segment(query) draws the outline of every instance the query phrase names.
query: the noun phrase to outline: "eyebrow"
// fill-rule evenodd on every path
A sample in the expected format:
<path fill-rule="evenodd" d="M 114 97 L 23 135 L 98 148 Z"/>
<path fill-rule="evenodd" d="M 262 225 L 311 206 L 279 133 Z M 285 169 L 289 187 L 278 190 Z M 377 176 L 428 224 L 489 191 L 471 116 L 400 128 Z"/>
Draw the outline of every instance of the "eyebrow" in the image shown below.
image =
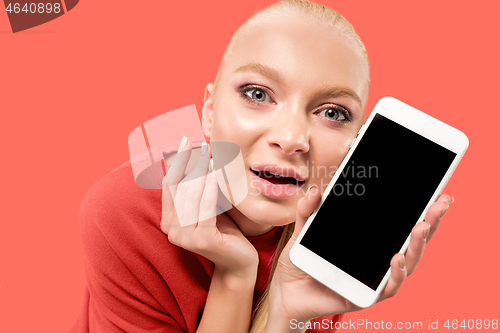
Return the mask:
<path fill-rule="evenodd" d="M 339 97 L 348 97 L 352 99 L 361 107 L 362 103 L 360 97 L 351 88 L 344 86 L 334 86 L 330 87 L 326 86 L 314 93 L 313 98 L 317 98 L 325 96 L 332 97 L 332 98 Z M 244 72 L 254 72 L 260 74 L 269 78 L 283 85 L 284 80 L 278 71 L 272 68 L 262 64 L 256 63 L 251 63 L 238 67 L 233 73 Z"/>
<path fill-rule="evenodd" d="M 348 87 L 344 86 L 333 86 L 331 87 L 325 87 L 321 89 L 315 93 L 314 94 L 313 98 L 317 98 L 325 96 L 332 97 L 332 98 L 339 97 L 349 97 L 355 101 L 361 108 L 362 104 L 360 97 L 355 93 L 355 91 Z"/>
<path fill-rule="evenodd" d="M 245 65 L 241 66 L 234 71 L 234 73 L 243 72 L 255 72 L 262 75 L 267 77 L 283 85 L 284 81 L 282 77 L 278 71 L 269 67 L 268 66 L 256 63 L 250 63 Z"/>

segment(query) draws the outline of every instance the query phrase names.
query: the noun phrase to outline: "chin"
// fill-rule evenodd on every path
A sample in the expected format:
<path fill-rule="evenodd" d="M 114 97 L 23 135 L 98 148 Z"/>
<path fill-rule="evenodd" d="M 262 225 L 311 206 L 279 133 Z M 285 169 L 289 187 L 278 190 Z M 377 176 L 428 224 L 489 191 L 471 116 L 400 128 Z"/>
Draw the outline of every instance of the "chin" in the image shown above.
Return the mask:
<path fill-rule="evenodd" d="M 283 226 L 295 222 L 296 216 L 296 206 L 297 200 L 291 200 L 294 198 L 290 198 L 287 200 L 269 200 L 261 195 L 257 196 L 253 196 L 250 194 L 240 203 L 236 207 L 239 211 L 249 219 L 254 222 L 259 224 L 271 226 Z"/>

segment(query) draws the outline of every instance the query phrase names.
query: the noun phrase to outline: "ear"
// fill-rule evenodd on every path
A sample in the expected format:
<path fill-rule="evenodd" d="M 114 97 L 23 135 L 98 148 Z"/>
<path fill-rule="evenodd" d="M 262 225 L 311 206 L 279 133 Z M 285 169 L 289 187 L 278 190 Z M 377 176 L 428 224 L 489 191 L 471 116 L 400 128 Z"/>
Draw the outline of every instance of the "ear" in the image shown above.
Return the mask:
<path fill-rule="evenodd" d="M 208 141 L 210 140 L 213 120 L 212 121 L 213 109 L 213 101 L 212 97 L 213 85 L 214 84 L 210 83 L 205 88 L 204 102 L 202 110 L 202 126 L 204 134 Z"/>

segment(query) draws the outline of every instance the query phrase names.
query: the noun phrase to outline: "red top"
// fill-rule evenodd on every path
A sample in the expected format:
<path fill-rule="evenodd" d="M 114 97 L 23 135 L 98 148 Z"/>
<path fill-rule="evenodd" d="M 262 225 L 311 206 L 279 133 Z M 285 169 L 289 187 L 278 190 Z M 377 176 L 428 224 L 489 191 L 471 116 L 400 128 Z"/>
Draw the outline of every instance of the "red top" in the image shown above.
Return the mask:
<path fill-rule="evenodd" d="M 135 184 L 129 162 L 108 174 L 91 188 L 82 201 L 79 214 L 79 224 L 85 264 L 86 280 L 82 310 L 70 333 L 107 332 L 195 332 L 202 316 L 214 268 L 213 263 L 201 256 L 171 244 L 160 228 L 161 214 L 161 190 L 143 189 Z M 282 227 L 276 227 L 266 234 L 248 238 L 258 251 L 260 261 L 254 296 L 254 307 L 266 287 L 269 274 L 270 260 L 281 234 Z M 342 315 L 325 317 L 334 322 L 341 320 Z M 335 330 L 307 330 L 307 332 L 334 332 Z"/>

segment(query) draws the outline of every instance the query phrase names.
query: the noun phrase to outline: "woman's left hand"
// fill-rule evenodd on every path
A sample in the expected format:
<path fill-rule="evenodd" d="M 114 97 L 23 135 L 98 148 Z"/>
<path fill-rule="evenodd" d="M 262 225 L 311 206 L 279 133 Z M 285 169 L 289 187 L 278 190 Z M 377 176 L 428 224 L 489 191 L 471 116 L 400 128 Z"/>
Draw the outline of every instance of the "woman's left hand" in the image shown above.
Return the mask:
<path fill-rule="evenodd" d="M 297 205 L 297 215 L 294 233 L 282 252 L 274 275 L 271 283 L 269 299 L 269 308 L 268 331 L 282 331 L 286 327 L 290 328 L 290 320 L 294 319 L 304 323 L 314 318 L 360 310 L 361 308 L 355 305 L 317 281 L 292 264 L 289 258 L 289 251 L 308 218 L 320 203 L 321 195 L 316 187 L 312 187 L 304 198 L 300 199 Z M 425 217 L 425 221 L 416 224 L 412 231 L 410 242 L 405 255 L 397 254 L 391 259 L 391 274 L 384 290 L 381 294 L 377 302 L 384 300 L 395 295 L 408 275 L 413 273 L 421 258 L 426 245 L 434 235 L 439 225 L 441 218 L 454 198 L 448 195 L 441 195 L 429 208 Z"/>

